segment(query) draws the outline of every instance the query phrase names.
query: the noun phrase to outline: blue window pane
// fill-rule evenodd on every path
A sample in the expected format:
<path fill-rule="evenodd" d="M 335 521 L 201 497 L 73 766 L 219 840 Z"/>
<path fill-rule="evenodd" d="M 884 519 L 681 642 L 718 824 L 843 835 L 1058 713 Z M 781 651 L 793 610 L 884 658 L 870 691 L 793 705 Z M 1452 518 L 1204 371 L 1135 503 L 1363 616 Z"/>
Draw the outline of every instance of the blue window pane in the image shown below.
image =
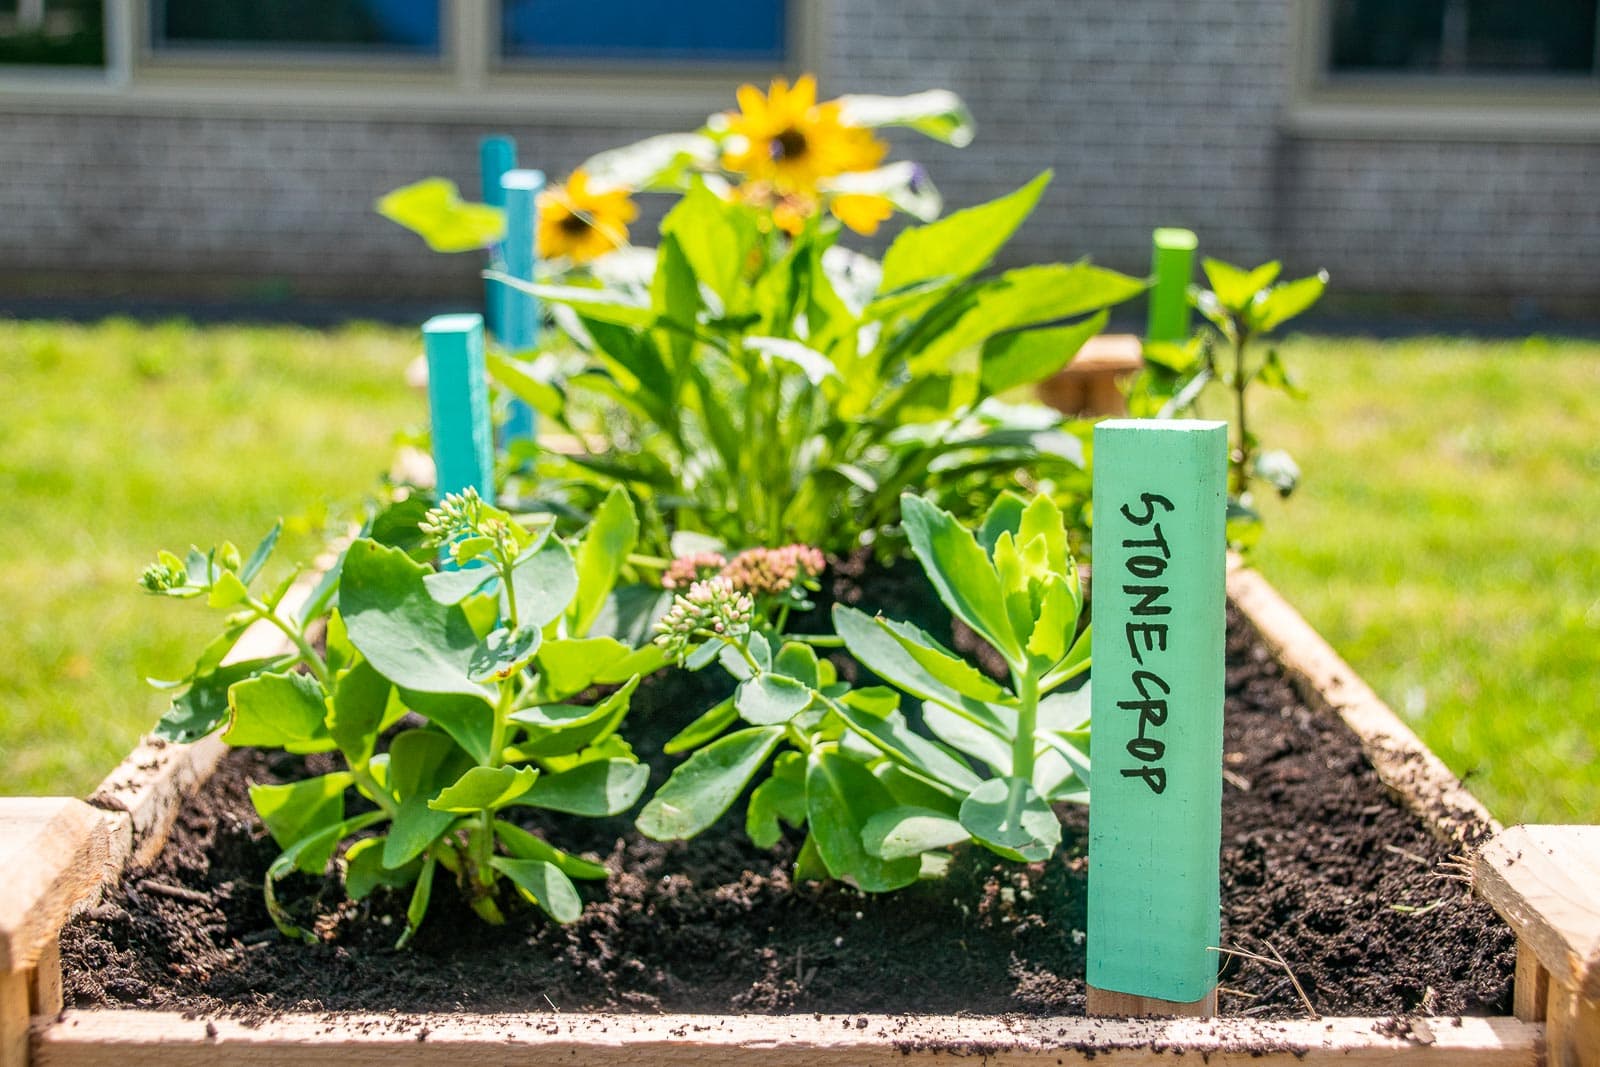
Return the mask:
<path fill-rule="evenodd" d="M 502 51 L 506 56 L 551 58 L 780 61 L 786 56 L 786 3 L 782 0 L 685 0 L 676 4 L 657 0 L 502 0 Z"/>
<path fill-rule="evenodd" d="M 441 21 L 439 0 L 157 0 L 152 9 L 155 42 L 164 45 L 234 46 L 292 51 L 385 51 L 436 55 L 440 53 Z"/>

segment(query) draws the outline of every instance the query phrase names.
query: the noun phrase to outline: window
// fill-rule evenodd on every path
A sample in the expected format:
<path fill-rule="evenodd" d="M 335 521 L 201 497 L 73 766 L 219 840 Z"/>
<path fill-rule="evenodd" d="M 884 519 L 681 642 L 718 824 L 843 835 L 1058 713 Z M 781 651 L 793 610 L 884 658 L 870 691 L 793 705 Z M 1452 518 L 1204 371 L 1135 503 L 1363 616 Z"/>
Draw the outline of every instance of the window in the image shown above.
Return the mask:
<path fill-rule="evenodd" d="M 223 49 L 300 53 L 389 54 L 439 56 L 441 49 L 441 14 L 439 0 L 153 0 L 151 7 L 151 39 L 154 47 L 164 51 L 187 49 Z"/>
<path fill-rule="evenodd" d="M 58 67 L 102 67 L 105 63 L 104 0 L 0 0 L 0 65 L 38 65 Z"/>
<path fill-rule="evenodd" d="M 1600 47 L 1595 0 L 1336 0 L 1330 6 L 1328 66 L 1332 75 L 1392 74 L 1445 77 L 1524 75 L 1595 77 Z"/>
<path fill-rule="evenodd" d="M 786 56 L 786 5 L 784 0 L 697 0 L 691 3 L 674 3 L 663 0 L 502 0 L 500 38 L 502 56 L 511 59 L 563 60 L 776 62 Z"/>

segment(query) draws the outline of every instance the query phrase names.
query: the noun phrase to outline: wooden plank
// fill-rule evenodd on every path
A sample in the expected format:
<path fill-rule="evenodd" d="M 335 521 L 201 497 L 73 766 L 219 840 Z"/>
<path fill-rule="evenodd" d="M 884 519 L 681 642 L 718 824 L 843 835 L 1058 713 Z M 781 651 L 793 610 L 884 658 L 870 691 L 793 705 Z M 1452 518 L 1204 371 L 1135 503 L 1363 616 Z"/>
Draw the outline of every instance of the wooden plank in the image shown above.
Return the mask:
<path fill-rule="evenodd" d="M 1534 1067 L 1539 1061 L 1544 1028 L 1505 1017 L 1413 1020 L 1339 1019 L 1258 1022 L 1190 1019 L 1121 1021 L 1077 1018 L 968 1018 L 862 1015 L 718 1016 L 700 1015 L 632 1016 L 569 1014 L 367 1016 L 287 1015 L 261 1022 L 197 1018 L 174 1013 L 70 1012 L 60 1021 L 36 1025 L 33 1067 L 211 1067 L 314 1067 L 340 1065 L 399 1067 L 470 1062 L 478 1067 L 580 1063 L 593 1067 L 730 1067 L 863 1067 L 978 1056 L 987 1066 L 1110 1063 L 1127 1067 L 1173 1063 L 1174 1054 L 1190 1051 L 1210 1066 L 1354 1064 L 1393 1067 L 1430 1063 L 1458 1067 Z"/>
<path fill-rule="evenodd" d="M 1472 850 L 1501 828 L 1483 805 L 1260 574 L 1234 561 L 1228 577 L 1228 596 L 1272 652 L 1309 705 L 1336 713 L 1357 736 L 1381 779 L 1440 839 Z"/>
<path fill-rule="evenodd" d="M 1133 335 L 1099 335 L 1089 340 L 1065 369 L 1038 384 L 1036 391 L 1039 401 L 1069 415 L 1125 415 L 1125 402 L 1117 383 L 1118 378 L 1135 373 L 1142 367 L 1142 347 L 1139 338 Z"/>
<path fill-rule="evenodd" d="M 1208 1018 L 1217 1014 L 1217 993 L 1214 987 L 1204 997 L 1191 1002 L 1177 1002 L 1105 990 L 1087 985 L 1086 1009 L 1087 1015 L 1117 1018 L 1188 1017 Z"/>
<path fill-rule="evenodd" d="M 75 907 L 97 895 L 112 859 L 109 828 L 100 814 L 80 800 L 58 797 L 21 797 L 0 799 L 0 973 L 27 975 L 48 953 L 58 931 Z"/>
<path fill-rule="evenodd" d="M 170 743 L 151 737 L 145 738 L 123 762 L 109 774 L 86 800 L 106 813 L 111 831 L 110 880 L 116 881 L 127 866 L 148 864 L 160 851 L 185 799 L 210 777 L 228 748 L 215 734 L 188 745 Z M 263 620 L 248 628 L 224 659 L 224 663 L 286 654 L 292 643 L 275 627 Z M 324 572 L 332 566 L 343 545 L 336 545 L 293 585 L 280 602 L 278 609 L 286 618 L 299 610 Z"/>
<path fill-rule="evenodd" d="M 34 1015 L 53 1015 L 61 1011 L 64 1003 L 59 942 L 59 938 L 52 935 L 47 941 L 30 973 L 29 991 L 30 1013 Z"/>
<path fill-rule="evenodd" d="M 1552 984 L 1546 1030 L 1547 1061 L 1550 1067 L 1597 1067 L 1600 1063 L 1600 1003 L 1582 998 L 1567 987 Z"/>
<path fill-rule="evenodd" d="M 1519 940 L 1514 976 L 1514 1015 L 1519 1019 L 1536 1022 L 1545 1020 L 1548 1010 L 1549 984 L 1549 973 L 1539 961 L 1528 941 Z"/>
<path fill-rule="evenodd" d="M 1475 890 L 1504 917 L 1550 976 L 1552 998 L 1556 986 L 1565 987 L 1581 1000 L 1600 1001 L 1600 826 L 1521 826 L 1502 831 L 1478 853 L 1474 869 Z"/>
<path fill-rule="evenodd" d="M 0 971 L 0 1067 L 27 1067 L 30 1051 L 28 981 L 26 973 Z"/>

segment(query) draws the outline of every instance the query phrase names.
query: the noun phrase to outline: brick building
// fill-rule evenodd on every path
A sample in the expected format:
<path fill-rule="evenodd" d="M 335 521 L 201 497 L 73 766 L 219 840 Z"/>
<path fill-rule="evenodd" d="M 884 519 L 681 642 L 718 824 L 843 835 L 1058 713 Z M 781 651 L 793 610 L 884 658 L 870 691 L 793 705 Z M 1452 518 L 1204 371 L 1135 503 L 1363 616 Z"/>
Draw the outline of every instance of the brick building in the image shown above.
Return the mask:
<path fill-rule="evenodd" d="M 924 161 L 952 207 L 991 197 L 1052 166 L 1058 178 L 1009 255 L 1016 261 L 1091 255 L 1113 267 L 1142 270 L 1153 225 L 1185 225 L 1200 232 L 1204 251 L 1243 262 L 1281 256 L 1292 272 L 1327 267 L 1345 300 L 1436 308 L 1527 306 L 1592 316 L 1600 311 L 1600 101 L 1595 0 L 1407 0 L 750 0 L 322 0 L 0 0 L 0 292 L 234 298 L 467 299 L 478 291 L 475 258 L 435 256 L 369 209 L 375 195 L 417 177 L 442 173 L 475 190 L 476 141 L 485 133 L 513 133 L 524 163 L 560 175 L 591 153 L 650 133 L 689 128 L 731 103 L 734 85 L 782 71 L 816 70 L 826 94 L 955 89 L 978 118 L 978 139 L 963 151 L 897 136 L 897 152 Z"/>

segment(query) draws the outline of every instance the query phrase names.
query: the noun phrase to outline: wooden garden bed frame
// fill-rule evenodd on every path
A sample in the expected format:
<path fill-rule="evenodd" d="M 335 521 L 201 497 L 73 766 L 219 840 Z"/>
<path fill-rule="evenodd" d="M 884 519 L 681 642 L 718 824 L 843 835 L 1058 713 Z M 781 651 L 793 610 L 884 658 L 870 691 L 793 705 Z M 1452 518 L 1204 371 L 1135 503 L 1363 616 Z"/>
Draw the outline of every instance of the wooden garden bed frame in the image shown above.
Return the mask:
<path fill-rule="evenodd" d="M 579 1013 L 355 1015 L 287 1014 L 261 1024 L 137 1010 L 62 1010 L 58 932 L 70 914 L 95 902 L 130 863 L 145 861 L 161 849 L 183 800 L 208 779 L 226 749 L 215 737 L 185 746 L 144 742 L 89 799 L 27 798 L 0 800 L 0 1067 L 198 1067 L 220 1062 L 243 1067 L 455 1064 L 465 1057 L 480 1065 L 619 1064 L 806 1067 L 934 1062 L 945 1056 L 980 1056 L 986 1065 L 1155 1064 L 1192 1051 L 1208 1064 L 1595 1065 L 1600 1055 L 1600 827 L 1517 827 L 1501 831 L 1481 805 L 1260 575 L 1234 563 L 1227 578 L 1230 599 L 1256 629 L 1312 706 L 1340 716 L 1360 738 L 1381 777 L 1437 834 L 1469 851 L 1471 827 L 1488 824 L 1497 834 L 1475 857 L 1476 887 L 1519 935 L 1514 1016 L 1408 1019 L 1347 1018 L 1262 1022 L 1239 1019 L 1149 1019 L 835 1015 L 600 1015 Z M 234 656 L 258 656 L 277 651 L 278 633 L 262 625 L 248 633 Z"/>

